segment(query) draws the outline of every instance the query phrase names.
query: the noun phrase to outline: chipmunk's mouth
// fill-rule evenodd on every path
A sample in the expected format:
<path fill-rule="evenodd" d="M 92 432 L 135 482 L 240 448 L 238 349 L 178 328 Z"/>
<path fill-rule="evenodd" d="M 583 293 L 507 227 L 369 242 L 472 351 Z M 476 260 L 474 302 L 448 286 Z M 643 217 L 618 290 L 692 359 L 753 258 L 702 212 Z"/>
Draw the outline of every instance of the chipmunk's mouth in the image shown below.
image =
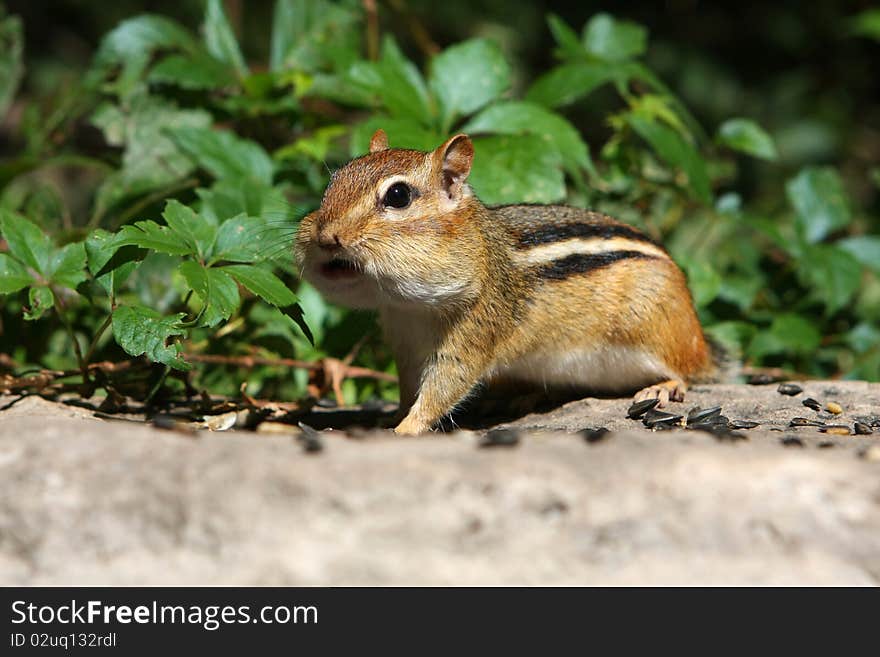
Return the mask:
<path fill-rule="evenodd" d="M 320 266 L 321 274 L 326 278 L 335 280 L 342 279 L 348 279 L 357 277 L 360 273 L 360 269 L 355 262 L 342 258 L 334 258 Z"/>

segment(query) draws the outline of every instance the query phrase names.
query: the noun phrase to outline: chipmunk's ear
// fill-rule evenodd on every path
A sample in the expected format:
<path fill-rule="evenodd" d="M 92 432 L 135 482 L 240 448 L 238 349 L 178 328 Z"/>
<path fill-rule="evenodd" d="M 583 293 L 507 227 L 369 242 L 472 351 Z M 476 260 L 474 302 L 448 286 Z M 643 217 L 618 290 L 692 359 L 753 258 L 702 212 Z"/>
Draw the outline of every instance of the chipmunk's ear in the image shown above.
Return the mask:
<path fill-rule="evenodd" d="M 454 199 L 458 197 L 471 169 L 474 153 L 473 145 L 469 137 L 465 134 L 459 134 L 452 137 L 434 151 L 434 157 L 435 165 L 442 174 L 442 187 L 450 199 Z"/>
<path fill-rule="evenodd" d="M 384 130 L 379 129 L 374 132 L 371 138 L 369 146 L 369 151 L 371 154 L 388 149 L 388 141 L 387 136 Z"/>

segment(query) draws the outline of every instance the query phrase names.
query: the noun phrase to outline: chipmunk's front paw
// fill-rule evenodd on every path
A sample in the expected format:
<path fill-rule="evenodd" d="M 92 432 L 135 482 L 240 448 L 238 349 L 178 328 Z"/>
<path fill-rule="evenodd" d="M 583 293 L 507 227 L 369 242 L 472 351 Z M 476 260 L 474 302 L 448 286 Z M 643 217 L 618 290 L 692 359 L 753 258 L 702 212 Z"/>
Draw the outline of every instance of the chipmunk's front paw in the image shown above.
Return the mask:
<path fill-rule="evenodd" d="M 684 400 L 687 388 L 685 383 L 679 380 L 669 380 L 645 388 L 636 393 L 635 397 L 635 401 L 641 401 L 649 399 L 659 399 L 658 407 L 664 406 L 670 401 L 680 402 Z"/>

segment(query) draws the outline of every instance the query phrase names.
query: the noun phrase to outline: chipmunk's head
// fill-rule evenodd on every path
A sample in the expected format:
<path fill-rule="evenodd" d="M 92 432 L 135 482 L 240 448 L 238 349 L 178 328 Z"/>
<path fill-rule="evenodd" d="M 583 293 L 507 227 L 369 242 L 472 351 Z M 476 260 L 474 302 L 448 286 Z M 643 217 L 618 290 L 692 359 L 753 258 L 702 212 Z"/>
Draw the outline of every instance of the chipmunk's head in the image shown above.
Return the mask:
<path fill-rule="evenodd" d="M 431 152 L 389 148 L 385 132 L 379 129 L 371 138 L 369 154 L 352 161 L 334 173 L 318 210 L 305 217 L 297 234 L 295 252 L 305 278 L 331 300 L 352 307 L 376 307 L 384 303 L 437 305 L 473 295 L 475 279 L 470 269 L 477 243 L 473 215 L 481 206 L 466 183 L 473 159 L 473 144 L 465 134 L 456 135 Z"/>

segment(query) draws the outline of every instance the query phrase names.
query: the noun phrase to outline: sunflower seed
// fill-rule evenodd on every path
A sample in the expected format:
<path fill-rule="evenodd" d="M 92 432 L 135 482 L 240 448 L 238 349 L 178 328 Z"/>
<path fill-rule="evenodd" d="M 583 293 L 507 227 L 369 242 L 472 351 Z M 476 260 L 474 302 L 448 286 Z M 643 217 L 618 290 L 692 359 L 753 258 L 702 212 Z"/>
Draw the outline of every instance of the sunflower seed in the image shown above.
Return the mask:
<path fill-rule="evenodd" d="M 733 420 L 728 423 L 729 428 L 734 430 L 739 429 L 751 429 L 759 426 L 759 423 L 757 422 L 742 420 Z"/>
<path fill-rule="evenodd" d="M 826 426 L 824 422 L 817 420 L 811 420 L 806 418 L 796 417 L 791 419 L 790 426 L 794 427 L 799 426 L 810 426 L 821 427 Z"/>
<path fill-rule="evenodd" d="M 854 430 L 855 434 L 860 435 L 871 435 L 873 432 L 871 428 L 867 425 L 863 423 L 859 422 L 855 422 L 854 426 Z"/>
<path fill-rule="evenodd" d="M 778 386 L 777 391 L 781 394 L 789 396 L 794 396 L 800 394 L 803 390 L 800 386 L 790 383 L 783 383 Z"/>
<path fill-rule="evenodd" d="M 675 414 L 651 409 L 643 416 L 643 423 L 645 426 L 652 427 L 662 424 L 671 425 L 678 422 L 682 419 L 682 415 Z"/>
<path fill-rule="evenodd" d="M 297 423 L 302 432 L 298 437 L 299 441 L 302 445 L 305 452 L 310 453 L 316 453 L 324 450 L 324 443 L 319 432 L 312 427 L 302 422 Z"/>
<path fill-rule="evenodd" d="M 834 402 L 830 402 L 826 405 L 825 410 L 836 415 L 842 413 L 843 409 L 838 403 Z"/>
<path fill-rule="evenodd" d="M 707 422 L 709 419 L 720 415 L 721 411 L 721 406 L 715 406 L 706 409 L 702 409 L 698 407 L 691 409 L 687 416 L 687 424 L 697 424 L 703 422 Z"/>
<path fill-rule="evenodd" d="M 821 411 L 821 404 L 816 400 L 812 398 L 807 398 L 802 401 L 803 405 L 817 412 Z"/>
<path fill-rule="evenodd" d="M 794 436 L 784 436 L 780 441 L 783 446 L 790 447 L 803 447 L 804 443 L 801 439 Z"/>
<path fill-rule="evenodd" d="M 638 419 L 648 411 L 654 409 L 659 403 L 659 399 L 656 398 L 652 399 L 648 399 L 633 403 L 629 408 L 626 416 L 631 419 Z"/>

